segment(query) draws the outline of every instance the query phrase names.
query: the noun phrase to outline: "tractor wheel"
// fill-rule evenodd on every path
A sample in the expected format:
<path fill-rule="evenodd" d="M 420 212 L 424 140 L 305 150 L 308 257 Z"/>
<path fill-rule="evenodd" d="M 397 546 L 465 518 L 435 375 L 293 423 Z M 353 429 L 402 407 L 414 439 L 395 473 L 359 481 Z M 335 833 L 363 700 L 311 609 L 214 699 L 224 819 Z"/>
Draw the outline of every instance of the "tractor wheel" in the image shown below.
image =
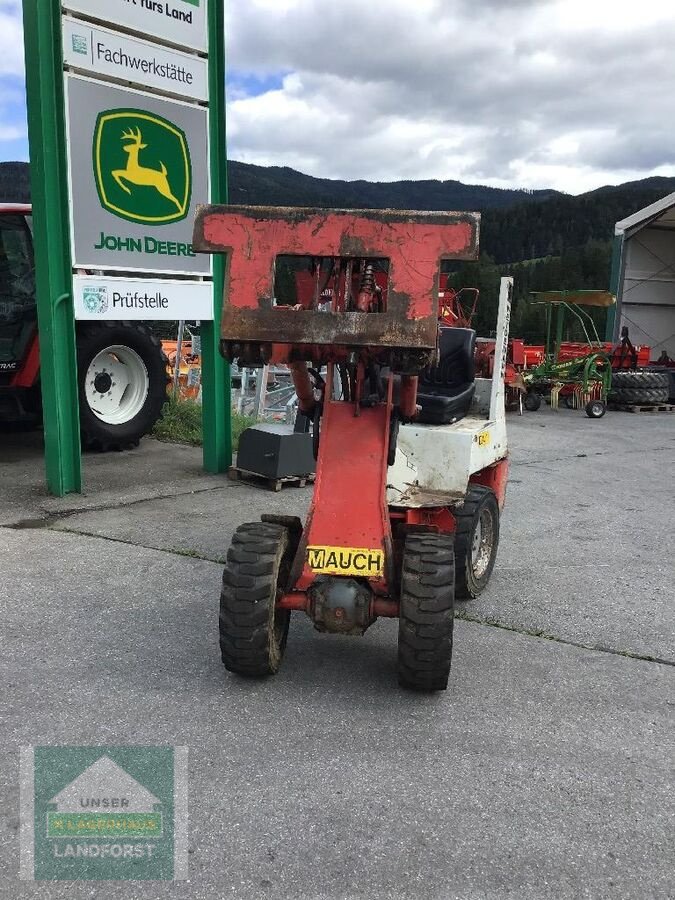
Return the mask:
<path fill-rule="evenodd" d="M 612 391 L 620 389 L 628 389 L 638 391 L 644 391 L 652 389 L 661 390 L 667 390 L 669 387 L 669 378 L 667 373 L 660 372 L 638 371 L 629 371 L 618 371 L 612 373 Z"/>
<path fill-rule="evenodd" d="M 610 395 L 611 402 L 621 405 L 629 406 L 634 405 L 659 405 L 668 403 L 669 395 L 669 388 L 619 388 L 615 389 L 613 385 Z"/>
<path fill-rule="evenodd" d="M 523 403 L 525 409 L 531 412 L 535 412 L 540 408 L 542 400 L 541 395 L 534 391 L 529 391 L 525 396 Z"/>
<path fill-rule="evenodd" d="M 486 587 L 493 570 L 498 550 L 500 525 L 499 508 L 495 495 L 491 489 L 482 485 L 470 484 L 465 499 L 463 507 L 454 512 L 456 523 L 455 541 L 456 597 L 463 600 L 469 600 L 478 597 Z"/>
<path fill-rule="evenodd" d="M 595 399 L 586 404 L 585 409 L 586 414 L 589 418 L 598 419 L 603 417 L 606 412 L 606 404 L 603 400 Z"/>
<path fill-rule="evenodd" d="M 227 556 L 227 563 L 223 573 L 219 620 L 220 646 L 223 663 L 227 669 L 240 675 L 256 678 L 276 673 L 281 663 L 285 648 L 290 620 L 290 611 L 276 609 L 277 593 L 284 591 L 293 555 L 292 543 L 288 529 L 278 524 L 257 522 L 240 525 L 235 532 Z"/>
<path fill-rule="evenodd" d="M 159 341 L 145 325 L 133 322 L 108 322 L 94 325 L 79 325 L 77 332 L 77 345 L 80 423 L 83 448 L 102 451 L 127 449 L 138 445 L 140 438 L 151 430 L 159 417 L 167 397 L 167 362 Z"/>
<path fill-rule="evenodd" d="M 454 615 L 454 543 L 452 534 L 423 533 L 407 535 L 403 556 L 398 646 L 398 679 L 403 687 L 421 691 L 446 690 L 451 663 Z"/>

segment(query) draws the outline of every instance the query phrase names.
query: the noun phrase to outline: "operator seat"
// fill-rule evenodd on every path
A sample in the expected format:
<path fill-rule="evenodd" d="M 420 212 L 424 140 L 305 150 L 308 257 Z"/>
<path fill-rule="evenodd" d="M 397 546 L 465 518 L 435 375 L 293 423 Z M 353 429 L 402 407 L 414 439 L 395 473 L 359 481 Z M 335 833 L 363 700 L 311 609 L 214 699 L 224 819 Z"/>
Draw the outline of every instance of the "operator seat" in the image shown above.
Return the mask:
<path fill-rule="evenodd" d="M 439 326 L 439 361 L 437 365 L 425 368 L 420 374 L 417 398 L 417 403 L 422 408 L 416 421 L 427 424 L 451 424 L 460 420 L 467 414 L 475 391 L 475 376 L 474 355 L 476 339 L 476 332 L 471 329 Z"/>

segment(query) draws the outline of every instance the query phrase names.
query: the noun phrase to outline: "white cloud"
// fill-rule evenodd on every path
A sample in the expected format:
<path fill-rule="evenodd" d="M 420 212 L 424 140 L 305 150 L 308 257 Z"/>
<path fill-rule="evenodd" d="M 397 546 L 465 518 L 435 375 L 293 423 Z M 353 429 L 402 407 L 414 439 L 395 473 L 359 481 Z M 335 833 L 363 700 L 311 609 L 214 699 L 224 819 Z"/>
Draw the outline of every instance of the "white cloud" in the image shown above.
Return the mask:
<path fill-rule="evenodd" d="M 23 76 L 24 68 L 23 35 L 20 0 L 0 0 L 0 76 L 5 75 Z"/>
<path fill-rule="evenodd" d="M 265 165 L 287 165 L 317 176 L 380 180 L 438 178 L 512 187 L 553 187 L 574 192 L 653 174 L 675 175 L 675 149 L 671 124 L 675 119 L 675 54 L 675 6 L 668 0 L 443 0 L 230 0 L 226 3 L 228 63 L 238 74 L 228 105 L 228 136 L 230 157 Z M 23 55 L 20 0 L 0 0 L 0 140 L 12 140 L 26 133 L 21 88 Z M 252 89 L 247 74 L 272 89 Z"/>
<path fill-rule="evenodd" d="M 668 129 L 675 116 L 675 98 L 667 86 L 675 82 L 675 8 L 664 0 L 645 0 L 639 5 L 623 0 L 374 0 L 366 5 L 359 0 L 274 0 L 230 0 L 228 7 L 228 61 L 236 70 L 261 75 L 290 70 L 281 87 L 251 98 L 238 93 L 229 106 L 229 149 L 232 157 L 262 164 L 289 165 L 319 176 L 387 180 L 402 178 L 455 178 L 505 186 L 553 187 L 574 192 L 657 172 L 675 175 L 675 149 Z"/>

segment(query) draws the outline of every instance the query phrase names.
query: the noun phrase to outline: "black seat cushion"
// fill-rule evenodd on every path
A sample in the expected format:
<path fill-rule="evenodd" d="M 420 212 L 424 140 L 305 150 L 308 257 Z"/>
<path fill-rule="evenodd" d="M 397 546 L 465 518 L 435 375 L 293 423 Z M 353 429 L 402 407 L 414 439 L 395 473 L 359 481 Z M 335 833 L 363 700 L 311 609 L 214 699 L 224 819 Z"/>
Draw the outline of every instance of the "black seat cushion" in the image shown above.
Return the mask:
<path fill-rule="evenodd" d="M 475 375 L 474 356 L 476 337 L 475 331 L 470 329 L 439 327 L 439 361 L 437 365 L 426 369 L 420 374 L 417 402 L 422 407 L 417 421 L 428 424 L 451 424 L 463 418 L 469 410 L 475 389 Z"/>

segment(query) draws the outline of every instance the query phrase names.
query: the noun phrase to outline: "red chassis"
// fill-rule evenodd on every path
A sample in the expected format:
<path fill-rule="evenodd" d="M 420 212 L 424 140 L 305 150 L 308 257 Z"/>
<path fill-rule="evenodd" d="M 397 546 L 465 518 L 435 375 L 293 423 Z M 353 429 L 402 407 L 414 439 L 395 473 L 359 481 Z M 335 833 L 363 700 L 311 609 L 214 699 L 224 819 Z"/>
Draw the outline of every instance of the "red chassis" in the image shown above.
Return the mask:
<path fill-rule="evenodd" d="M 425 534 L 444 573 L 451 570 L 442 536 L 452 535 L 458 528 L 457 510 L 465 499 L 455 491 L 425 506 L 388 503 L 388 472 L 394 463 L 399 426 L 414 422 L 419 411 L 418 381 L 438 360 L 438 284 L 441 259 L 475 259 L 477 252 L 478 215 L 380 211 L 336 211 L 225 206 L 200 208 L 195 225 L 194 246 L 198 251 L 227 253 L 226 280 L 221 332 L 223 354 L 246 365 L 260 365 L 271 359 L 290 365 L 302 413 L 312 417 L 317 460 L 314 494 L 304 528 L 298 520 L 280 516 L 264 516 L 264 526 L 244 525 L 228 556 L 221 607 L 221 647 L 226 667 L 241 674 L 266 675 L 277 670 L 285 642 L 284 613 L 292 609 L 306 612 L 319 630 L 360 635 L 380 616 L 399 617 L 406 555 Z M 250 638 L 240 585 L 244 584 L 240 548 L 254 554 L 256 540 L 266 547 L 276 546 L 274 527 L 282 528 L 286 565 L 278 567 L 267 636 Z M 505 456 L 468 475 L 466 481 L 493 497 L 494 509 L 503 507 L 507 473 Z M 449 656 L 432 673 L 423 657 L 420 671 L 399 676 L 405 685 L 427 689 L 445 688 Z M 291 272 L 285 283 L 295 285 L 290 300 L 283 297 L 281 274 Z M 447 605 L 441 610 L 447 631 Z M 445 592 L 452 606 L 452 584 Z M 327 366 L 325 381 L 318 371 Z"/>

